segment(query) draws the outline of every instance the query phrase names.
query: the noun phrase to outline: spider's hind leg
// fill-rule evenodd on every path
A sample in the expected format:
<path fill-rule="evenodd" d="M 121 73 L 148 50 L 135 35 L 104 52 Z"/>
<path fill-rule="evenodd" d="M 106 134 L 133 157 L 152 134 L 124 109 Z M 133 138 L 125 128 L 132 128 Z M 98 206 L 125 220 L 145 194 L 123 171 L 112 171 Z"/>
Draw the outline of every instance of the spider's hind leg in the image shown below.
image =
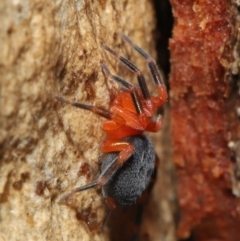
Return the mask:
<path fill-rule="evenodd" d="M 106 153 L 119 152 L 118 156 L 104 169 L 98 179 L 98 184 L 101 186 L 103 186 L 109 179 L 118 168 L 133 154 L 134 150 L 134 146 L 127 142 L 121 141 L 116 142 L 110 140 L 106 141 L 102 144 L 101 148 L 104 153 Z"/>
<path fill-rule="evenodd" d="M 76 193 L 94 187 L 98 185 L 102 187 L 106 184 L 106 183 L 112 176 L 118 168 L 119 167 L 131 156 L 134 150 L 134 148 L 130 143 L 126 142 L 115 142 L 105 141 L 102 146 L 102 149 L 105 153 L 110 152 L 119 152 L 119 156 L 118 154 L 116 158 L 115 157 L 112 161 L 102 172 L 96 180 L 90 183 L 85 185 L 78 188 L 73 189 L 72 191 L 64 196 L 60 199 L 60 202 L 64 202 L 70 197 Z M 108 206 L 112 209 L 114 209 L 116 205 L 110 198 L 107 200 Z"/>
<path fill-rule="evenodd" d="M 62 203 L 66 202 L 67 198 L 68 199 L 76 193 L 78 192 L 82 192 L 81 191 L 89 189 L 98 185 L 97 181 L 94 181 L 78 188 L 73 189 L 71 192 L 65 195 L 61 198 L 59 202 Z"/>

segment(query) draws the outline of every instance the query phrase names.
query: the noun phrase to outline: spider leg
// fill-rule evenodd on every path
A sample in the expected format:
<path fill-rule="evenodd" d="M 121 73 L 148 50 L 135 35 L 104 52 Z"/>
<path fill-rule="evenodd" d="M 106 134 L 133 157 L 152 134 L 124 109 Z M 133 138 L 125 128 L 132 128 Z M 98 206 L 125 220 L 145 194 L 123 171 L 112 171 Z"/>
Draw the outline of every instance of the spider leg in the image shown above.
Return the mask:
<path fill-rule="evenodd" d="M 108 68 L 105 63 L 101 63 L 102 68 L 106 75 L 113 80 L 120 84 L 126 88 L 130 90 L 134 88 L 133 85 L 122 78 L 118 76 L 111 74 L 110 70 Z"/>
<path fill-rule="evenodd" d="M 134 146 L 127 142 L 121 141 L 117 142 L 114 142 L 110 140 L 103 142 L 102 147 L 101 145 L 101 150 L 105 153 L 115 152 L 119 152 L 119 153 L 118 157 L 114 159 L 114 160 L 106 169 L 102 171 L 101 175 L 98 177 L 97 182 L 100 186 L 103 186 L 109 179 L 116 170 L 133 154 L 134 150 Z"/>
<path fill-rule="evenodd" d="M 96 180 L 90 183 L 85 185 L 78 188 L 73 189 L 72 191 L 61 198 L 59 202 L 62 203 L 64 202 L 70 197 L 76 193 L 93 187 L 98 185 L 103 186 L 109 179 L 119 166 L 124 163 L 124 161 L 128 159 L 132 154 L 134 150 L 134 148 L 130 143 L 124 142 L 117 142 L 105 141 L 102 146 L 102 151 L 105 152 L 120 152 L 119 154 L 111 163 L 101 174 Z M 109 205 L 111 209 L 114 209 L 116 205 L 110 200 L 108 201 Z"/>
<path fill-rule="evenodd" d="M 142 93 L 145 100 L 149 100 L 150 98 L 150 94 L 148 88 L 146 84 L 146 81 L 141 71 L 133 64 L 127 59 L 122 56 L 121 56 L 118 54 L 113 50 L 107 46 L 105 45 L 103 45 L 103 48 L 109 52 L 122 62 L 125 65 L 133 72 L 136 73 L 139 85 Z"/>
<path fill-rule="evenodd" d="M 163 120 L 161 115 L 158 115 L 156 120 L 154 121 L 149 121 L 147 128 L 146 126 L 146 131 L 156 132 L 160 130 L 162 128 Z"/>
<path fill-rule="evenodd" d="M 87 189 L 91 188 L 97 185 L 98 185 L 97 181 L 94 181 L 90 183 L 78 188 L 73 189 L 71 192 L 65 195 L 61 198 L 59 202 L 62 203 L 64 203 L 67 199 L 73 195 L 78 192 L 80 192 Z"/>
<path fill-rule="evenodd" d="M 107 76 L 109 76 L 109 77 L 122 85 L 130 91 L 131 97 L 133 101 L 135 108 L 138 114 L 142 114 L 142 108 L 141 103 L 137 94 L 137 92 L 133 85 L 128 82 L 122 78 L 118 76 L 111 74 L 111 73 L 105 64 L 106 63 L 102 63 L 102 67 Z"/>
<path fill-rule="evenodd" d="M 103 108 L 104 107 L 100 107 L 89 105 L 87 105 L 82 103 L 76 102 L 72 102 L 65 99 L 61 97 L 57 96 L 55 96 L 55 98 L 63 103 L 69 104 L 75 107 L 82 109 L 88 110 L 96 114 L 106 118 L 107 119 L 114 120 L 116 123 L 123 124 L 126 122 L 120 117 L 115 115 L 109 111 Z"/>
<path fill-rule="evenodd" d="M 160 97 L 160 99 L 158 102 L 158 106 L 160 106 L 167 101 L 167 93 L 166 88 L 164 82 L 164 78 L 153 58 L 139 47 L 132 42 L 126 35 L 123 34 L 121 35 L 123 39 L 124 40 L 132 46 L 138 53 L 144 57 L 147 63 L 154 81 L 157 86 Z"/>

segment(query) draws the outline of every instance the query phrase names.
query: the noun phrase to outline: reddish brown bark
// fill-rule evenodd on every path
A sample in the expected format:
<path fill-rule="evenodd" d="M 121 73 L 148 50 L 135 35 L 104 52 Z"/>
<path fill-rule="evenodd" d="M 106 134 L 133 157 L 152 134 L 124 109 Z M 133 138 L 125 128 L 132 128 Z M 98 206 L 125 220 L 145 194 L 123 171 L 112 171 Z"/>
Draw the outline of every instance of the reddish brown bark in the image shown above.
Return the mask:
<path fill-rule="evenodd" d="M 225 70 L 222 64 L 228 66 L 228 59 L 223 60 L 223 52 L 232 35 L 230 3 L 225 0 L 171 0 L 175 21 L 175 26 L 170 46 L 172 58 L 172 66 L 170 82 L 171 86 L 171 123 L 174 152 L 174 159 L 177 168 L 179 201 L 181 209 L 181 217 L 178 229 L 178 237 L 187 238 L 191 233 L 196 241 L 208 240 L 219 240 L 238 241 L 240 237 L 240 231 L 239 227 L 240 217 L 239 200 L 232 194 L 231 185 L 231 174 L 232 166 L 228 147 L 229 135 L 228 97 L 227 93 L 228 84 L 224 77 Z"/>

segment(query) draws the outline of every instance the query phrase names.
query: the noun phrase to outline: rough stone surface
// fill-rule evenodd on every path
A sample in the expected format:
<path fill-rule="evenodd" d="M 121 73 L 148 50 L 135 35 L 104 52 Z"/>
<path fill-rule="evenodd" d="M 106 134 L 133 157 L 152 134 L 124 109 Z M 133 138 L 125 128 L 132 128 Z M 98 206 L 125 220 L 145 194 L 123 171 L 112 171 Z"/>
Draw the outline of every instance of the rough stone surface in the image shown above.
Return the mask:
<path fill-rule="evenodd" d="M 102 118 L 82 110 L 78 110 L 60 103 L 54 99 L 55 94 L 68 99 L 107 107 L 111 96 L 106 84 L 106 80 L 100 67 L 100 61 L 105 61 L 112 71 L 117 72 L 126 77 L 133 77 L 110 56 L 103 51 L 102 44 L 106 44 L 130 57 L 134 62 L 142 67 L 144 63 L 138 61 L 137 55 L 120 40 L 119 33 L 123 32 L 129 36 L 138 44 L 153 55 L 154 45 L 152 34 L 155 24 L 153 10 L 149 1 L 118 1 L 102 0 L 98 1 L 68 0 L 58 1 L 36 0 L 2 0 L 0 4 L 0 85 L 1 93 L 0 146 L 0 241 L 11 240 L 79 240 L 83 241 L 92 240 L 108 240 L 108 232 L 100 230 L 105 214 L 105 206 L 101 197 L 94 189 L 78 194 L 71 198 L 68 205 L 60 205 L 58 202 L 62 195 L 94 178 L 99 170 L 99 147 L 104 135 L 101 129 Z"/>

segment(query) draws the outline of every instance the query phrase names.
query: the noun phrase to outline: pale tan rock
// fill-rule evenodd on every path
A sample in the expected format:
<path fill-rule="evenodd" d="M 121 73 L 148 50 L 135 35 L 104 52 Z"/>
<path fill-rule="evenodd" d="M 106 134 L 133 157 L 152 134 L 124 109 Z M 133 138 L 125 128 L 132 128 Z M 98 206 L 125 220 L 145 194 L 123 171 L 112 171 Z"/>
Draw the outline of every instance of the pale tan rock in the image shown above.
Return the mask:
<path fill-rule="evenodd" d="M 124 77 L 132 76 L 111 57 L 103 51 L 102 44 L 106 44 L 127 55 L 138 65 L 144 66 L 144 62 L 139 62 L 137 56 L 130 48 L 123 45 L 119 33 L 124 32 L 147 51 L 153 54 L 154 48 L 152 34 L 155 24 L 153 9 L 149 1 L 113 1 L 104 0 L 98 1 L 82 1 L 12 0 L 1 0 L 0 5 L 0 88 L 1 92 L 0 147 L 1 160 L 0 173 L 0 241 L 45 240 L 73 240 L 89 241 L 108 240 L 108 229 L 99 232 L 90 230 L 95 224 L 101 226 L 105 215 L 105 205 L 100 194 L 94 189 L 75 195 L 69 202 L 69 206 L 59 204 L 59 199 L 73 188 L 82 185 L 91 180 L 97 175 L 99 168 L 100 144 L 103 139 L 104 135 L 100 127 L 103 119 L 91 113 L 61 104 L 54 99 L 55 95 L 62 96 L 68 99 L 108 107 L 110 97 L 105 78 L 100 67 L 100 62 L 105 61 L 112 70 L 123 73 Z M 94 213 L 90 217 L 89 226 L 84 222 L 76 218 L 76 210 L 80 219 L 81 213 L 85 209 Z M 88 177 L 83 175 L 81 168 L 83 163 L 88 163 L 90 167 Z"/>

